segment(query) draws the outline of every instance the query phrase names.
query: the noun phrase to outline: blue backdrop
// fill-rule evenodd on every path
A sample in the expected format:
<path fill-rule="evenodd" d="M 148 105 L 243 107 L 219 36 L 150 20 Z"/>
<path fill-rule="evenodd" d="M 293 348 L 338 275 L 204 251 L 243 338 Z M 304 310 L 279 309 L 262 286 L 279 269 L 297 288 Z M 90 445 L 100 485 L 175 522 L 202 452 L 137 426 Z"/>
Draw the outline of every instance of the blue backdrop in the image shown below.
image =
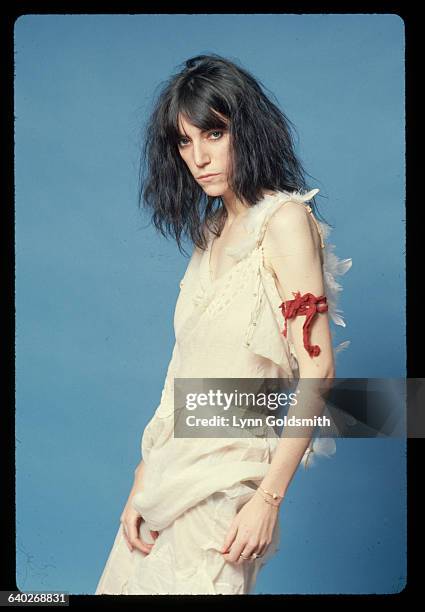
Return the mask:
<path fill-rule="evenodd" d="M 320 188 L 319 210 L 335 228 L 330 237 L 340 258 L 353 257 L 353 267 L 344 277 L 341 304 L 348 327 L 334 329 L 336 341 L 351 339 L 351 347 L 337 358 L 339 377 L 405 377 L 404 178 L 404 23 L 397 15 L 158 15 L 26 15 L 15 24 L 16 200 L 16 403 L 17 583 L 21 590 L 65 590 L 71 593 L 93 593 L 113 542 L 140 456 L 140 436 L 158 404 L 174 340 L 172 322 L 179 281 L 188 263 L 175 244 L 157 235 L 137 211 L 137 179 L 140 127 L 148 112 L 155 88 L 188 57 L 211 51 L 238 60 L 272 92 L 299 132 L 298 152 L 311 176 L 310 186 Z M 402 590 L 406 577 L 405 441 L 384 439 L 337 440 L 337 454 L 316 464 L 310 471 L 298 470 L 281 510 L 282 538 L 279 554 L 260 572 L 255 593 L 387 593 Z"/>

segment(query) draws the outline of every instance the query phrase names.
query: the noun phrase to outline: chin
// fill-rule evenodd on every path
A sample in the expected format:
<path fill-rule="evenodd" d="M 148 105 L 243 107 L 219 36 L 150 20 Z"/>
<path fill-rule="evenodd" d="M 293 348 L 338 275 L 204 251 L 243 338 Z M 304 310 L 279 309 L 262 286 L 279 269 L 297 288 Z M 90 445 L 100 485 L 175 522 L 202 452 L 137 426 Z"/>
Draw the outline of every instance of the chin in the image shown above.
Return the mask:
<path fill-rule="evenodd" d="M 203 190 L 207 195 L 212 196 L 218 197 L 221 196 L 227 192 L 228 190 L 227 186 L 222 183 L 217 183 L 219 184 L 211 184 L 203 185 L 201 186 Z"/>
<path fill-rule="evenodd" d="M 210 186 L 212 187 L 202 187 L 203 190 L 207 195 L 212 196 L 218 197 L 222 195 L 226 191 L 221 188 L 216 186 L 214 187 Z"/>

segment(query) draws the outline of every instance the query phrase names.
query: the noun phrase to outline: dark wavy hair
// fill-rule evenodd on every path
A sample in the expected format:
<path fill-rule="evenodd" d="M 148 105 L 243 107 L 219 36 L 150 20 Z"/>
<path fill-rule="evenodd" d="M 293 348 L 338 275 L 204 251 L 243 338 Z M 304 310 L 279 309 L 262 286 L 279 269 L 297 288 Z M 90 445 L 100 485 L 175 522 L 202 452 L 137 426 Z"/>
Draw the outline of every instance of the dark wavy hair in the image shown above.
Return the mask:
<path fill-rule="evenodd" d="M 250 206 L 256 205 L 263 195 L 263 190 L 307 191 L 304 167 L 296 155 L 291 127 L 296 131 L 289 119 L 263 92 L 264 86 L 249 73 L 234 62 L 215 54 L 195 56 L 185 61 L 183 67 L 163 84 L 145 128 L 139 174 L 138 205 L 152 212 L 152 222 L 162 235 L 176 239 L 180 252 L 182 234 L 189 237 L 194 244 L 203 250 L 207 245 L 204 228 L 208 227 L 215 235 L 219 235 L 223 227 L 227 214 L 221 197 L 208 196 L 196 182 L 180 155 L 178 148 L 179 130 L 178 120 L 180 113 L 197 128 L 208 131 L 229 128 L 230 156 L 230 175 L 227 183 L 238 199 L 243 200 Z M 218 116 L 217 111 L 229 121 L 229 126 Z M 310 205 L 315 213 L 316 203 L 314 197 Z"/>

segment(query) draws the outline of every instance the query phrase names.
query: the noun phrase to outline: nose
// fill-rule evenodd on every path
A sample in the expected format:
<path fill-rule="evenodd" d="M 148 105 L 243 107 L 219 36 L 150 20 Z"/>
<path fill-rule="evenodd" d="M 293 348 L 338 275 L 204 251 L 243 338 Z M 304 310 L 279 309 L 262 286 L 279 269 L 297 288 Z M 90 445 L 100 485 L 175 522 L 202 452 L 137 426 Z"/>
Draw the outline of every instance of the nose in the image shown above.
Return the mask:
<path fill-rule="evenodd" d="M 193 151 L 194 157 L 194 162 L 198 167 L 202 167 L 210 161 L 210 157 L 206 147 L 202 142 L 198 143 L 194 143 Z"/>

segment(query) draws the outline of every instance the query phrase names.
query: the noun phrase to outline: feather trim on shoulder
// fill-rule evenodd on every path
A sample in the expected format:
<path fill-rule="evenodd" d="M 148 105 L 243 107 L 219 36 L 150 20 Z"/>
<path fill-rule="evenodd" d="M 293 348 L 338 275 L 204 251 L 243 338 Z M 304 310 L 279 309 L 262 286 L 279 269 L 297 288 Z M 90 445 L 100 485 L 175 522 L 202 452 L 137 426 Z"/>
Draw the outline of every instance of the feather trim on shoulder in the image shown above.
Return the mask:
<path fill-rule="evenodd" d="M 269 219 L 283 203 L 288 201 L 309 202 L 320 190 L 316 188 L 304 194 L 299 191 L 288 192 L 284 191 L 278 191 L 273 194 L 266 194 L 260 202 L 249 209 L 244 222 L 244 226 L 248 235 L 237 247 L 226 247 L 226 253 L 238 262 L 249 255 L 263 237 Z M 329 315 L 334 324 L 345 327 L 345 323 L 341 311 L 338 307 L 339 298 L 343 288 L 341 284 L 337 282 L 336 277 L 344 275 L 352 266 L 352 258 L 341 259 L 334 253 L 335 245 L 327 242 L 332 229 L 328 224 L 316 220 L 320 228 L 324 245 L 323 271 L 324 275 L 325 293 L 327 297 Z M 335 350 L 337 353 L 349 346 L 350 341 L 345 341 L 337 346 Z"/>
<path fill-rule="evenodd" d="M 320 190 L 314 189 L 304 194 L 298 191 L 289 192 L 283 191 L 278 191 L 273 194 L 266 194 L 260 202 L 249 209 L 243 223 L 248 235 L 237 247 L 226 247 L 226 253 L 237 261 L 239 261 L 249 255 L 263 236 L 269 219 L 278 208 L 286 201 L 295 201 L 306 202 L 312 199 Z"/>

